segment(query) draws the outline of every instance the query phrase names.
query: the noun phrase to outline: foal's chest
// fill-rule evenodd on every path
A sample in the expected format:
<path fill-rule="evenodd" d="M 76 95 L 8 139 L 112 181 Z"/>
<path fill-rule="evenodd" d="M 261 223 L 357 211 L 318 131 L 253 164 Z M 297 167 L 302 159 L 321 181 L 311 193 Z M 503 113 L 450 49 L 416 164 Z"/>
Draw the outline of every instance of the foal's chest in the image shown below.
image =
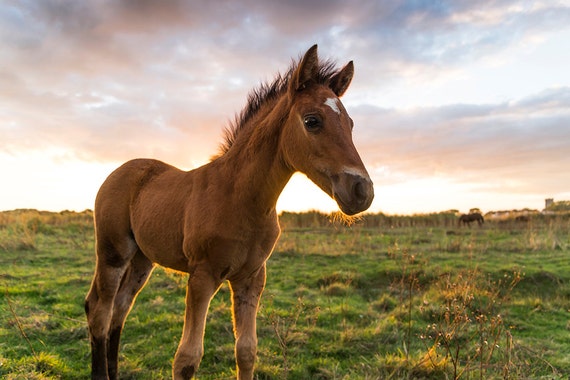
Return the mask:
<path fill-rule="evenodd" d="M 279 229 L 277 225 L 276 228 L 254 229 L 242 231 L 238 234 L 232 235 L 216 232 L 191 241 L 185 241 L 185 253 L 188 258 L 190 267 L 207 264 L 215 276 L 222 280 L 240 277 L 246 277 L 255 272 L 263 265 L 269 257 L 279 236 Z"/>

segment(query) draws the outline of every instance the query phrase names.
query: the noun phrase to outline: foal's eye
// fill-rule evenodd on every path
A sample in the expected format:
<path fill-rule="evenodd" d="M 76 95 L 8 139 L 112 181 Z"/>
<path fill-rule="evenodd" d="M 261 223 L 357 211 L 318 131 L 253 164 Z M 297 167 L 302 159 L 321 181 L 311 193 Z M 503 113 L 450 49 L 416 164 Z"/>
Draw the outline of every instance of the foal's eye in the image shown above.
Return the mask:
<path fill-rule="evenodd" d="M 308 115 L 304 117 L 304 124 L 307 131 L 311 132 L 315 132 L 319 130 L 322 126 L 322 122 L 320 118 L 318 116 L 314 115 Z"/>

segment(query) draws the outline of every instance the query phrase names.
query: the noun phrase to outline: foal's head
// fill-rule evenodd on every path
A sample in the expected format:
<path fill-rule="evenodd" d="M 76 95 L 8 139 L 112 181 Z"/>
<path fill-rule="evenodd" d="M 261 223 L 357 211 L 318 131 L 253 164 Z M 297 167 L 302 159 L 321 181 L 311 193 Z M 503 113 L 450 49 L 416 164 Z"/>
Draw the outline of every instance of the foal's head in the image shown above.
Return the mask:
<path fill-rule="evenodd" d="M 308 50 L 290 77 L 287 89 L 291 107 L 281 135 L 281 146 L 286 161 L 293 169 L 304 173 L 325 192 L 334 199 L 345 214 L 352 215 L 365 210 L 369 207 L 374 197 L 373 184 L 352 141 L 353 122 L 340 100 L 352 80 L 354 69 L 352 61 L 339 71 L 331 71 L 330 64 L 319 65 L 316 45 Z"/>

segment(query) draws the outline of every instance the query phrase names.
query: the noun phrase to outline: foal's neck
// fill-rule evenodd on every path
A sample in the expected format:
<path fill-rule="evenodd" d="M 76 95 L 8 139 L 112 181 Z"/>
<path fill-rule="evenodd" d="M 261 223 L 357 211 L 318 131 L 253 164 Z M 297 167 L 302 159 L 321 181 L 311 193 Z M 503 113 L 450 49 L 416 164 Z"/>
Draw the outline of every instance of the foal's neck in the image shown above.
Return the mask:
<path fill-rule="evenodd" d="M 236 191 L 240 191 L 240 198 L 251 201 L 253 207 L 269 212 L 274 210 L 279 196 L 294 172 L 285 162 L 280 146 L 280 137 L 288 115 L 289 108 L 287 104 L 287 100 L 282 97 L 273 103 L 266 106 L 243 127 L 232 146 L 219 160 L 223 165 L 225 174 L 229 176 L 235 184 Z"/>

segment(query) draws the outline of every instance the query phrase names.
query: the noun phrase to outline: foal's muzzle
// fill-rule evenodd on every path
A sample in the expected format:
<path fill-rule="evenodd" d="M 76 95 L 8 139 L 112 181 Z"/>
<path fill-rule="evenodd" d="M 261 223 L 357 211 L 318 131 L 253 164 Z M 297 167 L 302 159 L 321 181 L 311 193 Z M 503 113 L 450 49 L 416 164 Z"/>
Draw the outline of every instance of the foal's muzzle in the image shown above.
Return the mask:
<path fill-rule="evenodd" d="M 332 195 L 344 214 L 353 215 L 366 210 L 371 204 L 374 197 L 374 193 L 373 184 L 369 177 L 365 177 L 355 174 L 341 173 L 343 174 L 332 176 Z"/>

